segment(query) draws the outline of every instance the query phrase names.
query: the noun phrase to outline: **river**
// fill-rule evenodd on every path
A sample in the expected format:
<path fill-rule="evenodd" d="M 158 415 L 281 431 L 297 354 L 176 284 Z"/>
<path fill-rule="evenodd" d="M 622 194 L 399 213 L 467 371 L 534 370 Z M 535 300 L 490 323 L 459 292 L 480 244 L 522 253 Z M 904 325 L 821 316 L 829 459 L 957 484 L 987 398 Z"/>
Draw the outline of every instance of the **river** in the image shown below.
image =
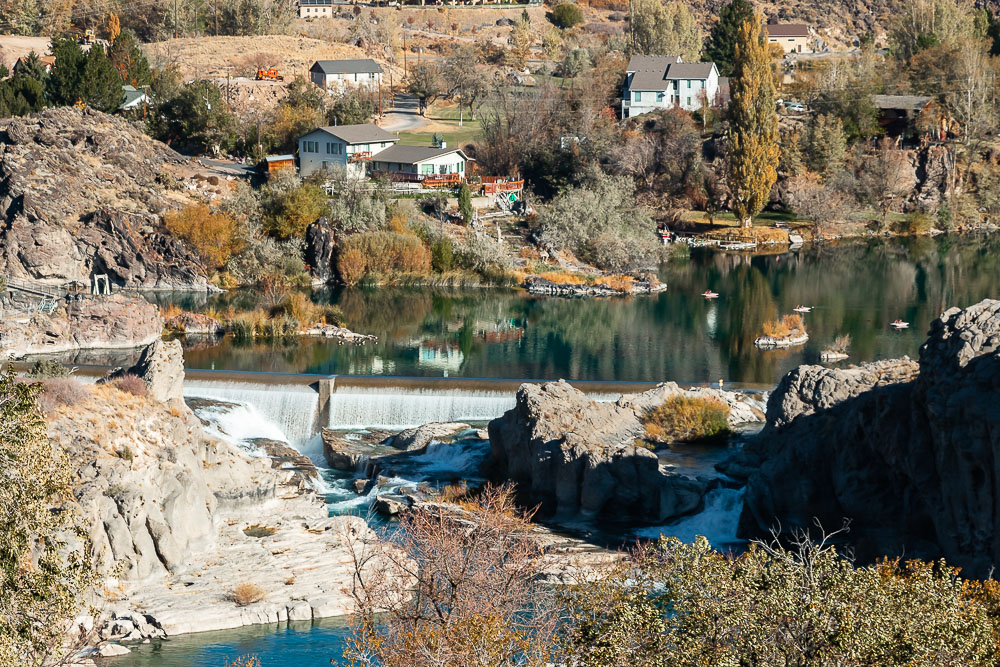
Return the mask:
<path fill-rule="evenodd" d="M 769 255 L 750 256 L 702 250 L 660 268 L 669 290 L 658 295 L 608 299 L 536 298 L 514 290 L 459 290 L 400 288 L 338 290 L 313 296 L 340 306 L 351 329 L 379 336 L 379 343 L 357 346 L 312 339 L 282 343 L 238 344 L 231 340 L 185 340 L 185 360 L 190 368 L 323 374 L 487 378 L 708 382 L 771 386 L 787 371 L 802 363 L 817 363 L 821 350 L 841 334 L 851 335 L 850 363 L 917 354 L 930 322 L 949 306 L 967 306 L 988 297 L 1000 297 L 1000 238 L 945 238 L 838 243 Z M 131 655 L 107 662 L 115 667 L 220 666 L 240 655 L 257 654 L 265 667 L 327 665 L 340 655 L 348 631 L 341 621 L 324 621 L 194 635 L 138 647 Z M 239 406 L 221 414 L 201 414 L 237 442 L 261 435 L 285 438 L 318 460 L 312 413 L 317 397 L 308 391 L 286 391 L 280 400 L 254 398 L 257 388 L 190 384 L 186 391 Z M 410 390 L 337 387 L 329 422 L 359 427 L 365 419 L 401 425 L 421 418 L 410 414 L 431 398 Z M 708 494 L 705 511 L 664 529 L 686 540 L 698 534 L 733 536 L 741 502 L 741 491 L 722 487 Z M 814 307 L 805 317 L 811 340 L 803 347 L 780 351 L 760 351 L 752 344 L 763 322 L 789 312 L 798 304 Z M 221 295 L 157 294 L 149 298 L 197 310 L 255 307 L 257 295 L 240 291 Z M 501 411 L 511 398 L 483 390 L 445 400 L 466 402 L 459 410 Z M 328 473 L 331 511 L 350 511 L 369 502 L 349 492 L 336 474 Z M 725 451 L 715 450 L 673 460 L 672 464 L 707 469 Z M 428 460 L 428 468 L 463 468 L 476 450 L 457 460 Z M 910 329 L 898 332 L 887 326 L 896 317 L 910 322 Z M 721 296 L 708 302 L 699 295 L 708 288 Z M 301 425 L 280 413 L 307 414 Z M 638 530 L 638 535 L 653 536 L 664 527 Z"/>
<path fill-rule="evenodd" d="M 1000 235 L 991 238 L 949 237 L 853 242 L 812 246 L 780 254 L 751 256 L 696 249 L 689 260 L 676 260 L 662 266 L 659 274 L 669 288 L 661 294 L 628 298 L 574 299 L 535 297 L 508 289 L 466 290 L 406 288 L 343 289 L 313 296 L 340 306 L 350 329 L 379 336 L 379 343 L 357 346 L 313 339 L 284 343 L 238 343 L 227 337 L 220 341 L 186 340 L 186 363 L 193 368 L 328 374 L 644 381 L 717 382 L 772 385 L 786 372 L 800 364 L 818 362 L 820 352 L 842 333 L 851 335 L 850 363 L 917 354 L 930 322 L 948 307 L 969 305 L 989 296 L 1000 296 Z M 814 307 L 805 317 L 810 337 L 808 344 L 791 350 L 761 352 L 752 345 L 764 322 L 791 311 L 797 304 Z M 151 298 L 196 309 L 253 306 L 257 296 L 250 291 L 219 295 L 157 294 Z M 896 332 L 887 325 L 896 318 L 910 322 L 910 329 Z M 721 296 L 710 302 L 699 295 L 708 288 Z"/>

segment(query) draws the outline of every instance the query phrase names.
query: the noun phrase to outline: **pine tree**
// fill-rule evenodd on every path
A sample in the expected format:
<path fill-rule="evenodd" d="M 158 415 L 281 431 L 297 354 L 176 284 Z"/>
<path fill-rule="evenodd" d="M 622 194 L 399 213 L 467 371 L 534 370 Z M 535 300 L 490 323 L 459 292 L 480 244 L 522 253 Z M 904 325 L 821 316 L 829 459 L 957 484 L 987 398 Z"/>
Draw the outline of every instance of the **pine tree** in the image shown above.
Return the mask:
<path fill-rule="evenodd" d="M 121 104 L 123 97 L 122 82 L 118 73 L 106 56 L 104 48 L 101 44 L 94 44 L 89 51 L 83 71 L 81 98 L 89 106 L 108 113 L 115 111 Z"/>
<path fill-rule="evenodd" d="M 780 152 L 778 141 L 778 124 L 775 106 L 775 93 L 765 35 L 761 35 L 761 21 L 759 16 L 753 16 L 740 27 L 734 55 L 734 75 L 731 81 L 731 101 L 729 107 L 729 183 L 733 201 L 732 208 L 743 228 L 752 226 L 752 217 L 758 214 L 768 201 L 771 189 L 777 178 L 777 168 Z"/>
<path fill-rule="evenodd" d="M 126 31 L 121 33 L 108 49 L 107 56 L 118 73 L 123 83 L 138 87 L 151 84 L 152 74 L 147 60 L 132 33 Z"/>
<path fill-rule="evenodd" d="M 474 212 L 473 206 L 471 200 L 471 193 L 467 184 L 463 183 L 458 193 L 458 209 L 463 221 L 466 225 L 470 224 L 472 220 Z"/>
<path fill-rule="evenodd" d="M 75 40 L 52 38 L 51 52 L 55 58 L 55 62 L 46 80 L 46 91 L 51 104 L 58 106 L 70 106 L 76 103 L 83 96 L 83 73 L 86 65 L 87 57 Z"/>
<path fill-rule="evenodd" d="M 734 71 L 735 51 L 739 36 L 740 27 L 748 20 L 761 20 L 755 16 L 752 4 L 747 0 L 734 0 L 720 11 L 718 23 L 714 27 L 705 45 L 704 56 L 706 60 L 715 62 L 721 76 L 730 76 Z"/>

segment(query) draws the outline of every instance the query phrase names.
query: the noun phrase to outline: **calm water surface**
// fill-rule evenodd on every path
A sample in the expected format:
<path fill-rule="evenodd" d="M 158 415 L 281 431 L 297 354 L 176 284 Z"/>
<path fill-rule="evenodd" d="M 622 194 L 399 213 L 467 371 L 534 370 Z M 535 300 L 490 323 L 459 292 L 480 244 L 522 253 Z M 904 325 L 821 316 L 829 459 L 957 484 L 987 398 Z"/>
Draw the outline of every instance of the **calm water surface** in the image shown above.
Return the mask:
<path fill-rule="evenodd" d="M 348 626 L 340 619 L 328 619 L 319 621 L 252 626 L 234 630 L 193 634 L 142 645 L 130 645 L 133 653 L 119 658 L 103 660 L 101 664 L 117 667 L 223 667 L 241 656 L 258 656 L 263 667 L 328 667 L 332 664 L 342 665 L 341 654 L 350 631 Z"/>
<path fill-rule="evenodd" d="M 819 353 L 840 334 L 851 334 L 850 363 L 904 355 L 916 356 L 930 322 L 949 306 L 967 306 L 988 297 L 1000 298 L 1000 236 L 856 242 L 810 247 L 775 255 L 749 257 L 706 250 L 664 265 L 660 272 L 669 289 L 658 295 L 628 298 L 576 299 L 534 297 L 511 290 L 445 290 L 421 288 L 345 289 L 313 296 L 340 306 L 352 331 L 376 334 L 380 342 L 358 347 L 311 339 L 286 344 L 186 341 L 185 360 L 190 367 L 234 370 L 383 375 L 650 381 L 775 383 L 782 374 L 802 363 L 818 363 Z M 805 317 L 811 341 L 793 350 L 761 351 L 752 346 L 763 322 L 790 311 L 799 304 L 815 307 Z M 195 309 L 254 306 L 255 294 L 236 292 L 217 296 L 162 294 L 149 297 Z M 898 317 L 911 323 L 911 329 L 897 333 L 887 325 Z M 708 288 L 721 294 L 711 303 L 698 295 Z"/>

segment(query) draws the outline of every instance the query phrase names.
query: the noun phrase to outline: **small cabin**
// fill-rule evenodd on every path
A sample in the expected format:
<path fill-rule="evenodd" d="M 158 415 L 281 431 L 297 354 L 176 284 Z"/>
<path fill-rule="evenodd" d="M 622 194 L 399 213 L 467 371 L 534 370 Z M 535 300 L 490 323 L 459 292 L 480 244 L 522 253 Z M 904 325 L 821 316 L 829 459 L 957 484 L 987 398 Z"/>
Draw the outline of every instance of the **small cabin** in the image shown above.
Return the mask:
<path fill-rule="evenodd" d="M 272 155 L 265 158 L 266 169 L 268 177 L 280 171 L 290 169 L 295 170 L 295 156 L 290 154 L 284 155 Z"/>

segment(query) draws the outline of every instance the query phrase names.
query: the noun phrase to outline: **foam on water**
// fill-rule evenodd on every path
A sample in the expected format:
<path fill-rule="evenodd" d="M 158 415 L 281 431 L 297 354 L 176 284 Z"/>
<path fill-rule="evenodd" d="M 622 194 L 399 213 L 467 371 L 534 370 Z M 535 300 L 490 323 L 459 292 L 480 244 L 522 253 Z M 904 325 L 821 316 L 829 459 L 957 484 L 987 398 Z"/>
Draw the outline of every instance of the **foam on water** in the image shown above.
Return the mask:
<path fill-rule="evenodd" d="M 319 394 L 307 385 L 274 385 L 221 381 L 187 380 L 184 386 L 184 397 L 215 399 L 251 407 L 268 422 L 276 426 L 284 436 L 280 438 L 305 453 L 314 446 L 313 440 L 318 431 L 316 422 L 319 402 Z M 260 434 L 255 437 L 270 437 Z"/>
<path fill-rule="evenodd" d="M 221 402 L 200 407 L 195 410 L 198 417 L 207 422 L 206 430 L 212 434 L 240 446 L 247 447 L 248 441 L 258 438 L 288 442 L 286 435 L 278 426 L 260 414 L 253 405 Z"/>
<path fill-rule="evenodd" d="M 704 508 L 702 512 L 681 519 L 669 525 L 642 528 L 635 531 L 637 537 L 655 539 L 662 535 L 678 538 L 684 542 L 693 542 L 697 535 L 705 536 L 716 549 L 723 550 L 742 541 L 737 536 L 737 528 L 740 514 L 742 509 L 743 489 L 717 488 L 706 493 Z"/>
<path fill-rule="evenodd" d="M 339 429 L 373 428 L 386 429 L 403 429 L 434 422 L 461 421 L 486 421 L 500 416 L 515 405 L 515 396 L 513 392 L 483 390 L 406 388 L 394 387 L 349 387 L 336 387 L 331 399 L 329 427 Z"/>
<path fill-rule="evenodd" d="M 447 444 L 435 440 L 428 444 L 426 452 L 413 458 L 411 462 L 419 467 L 420 472 L 430 476 L 436 473 L 450 472 L 461 473 L 477 473 L 481 463 L 489 451 L 488 443 L 481 441 L 463 441 Z"/>

